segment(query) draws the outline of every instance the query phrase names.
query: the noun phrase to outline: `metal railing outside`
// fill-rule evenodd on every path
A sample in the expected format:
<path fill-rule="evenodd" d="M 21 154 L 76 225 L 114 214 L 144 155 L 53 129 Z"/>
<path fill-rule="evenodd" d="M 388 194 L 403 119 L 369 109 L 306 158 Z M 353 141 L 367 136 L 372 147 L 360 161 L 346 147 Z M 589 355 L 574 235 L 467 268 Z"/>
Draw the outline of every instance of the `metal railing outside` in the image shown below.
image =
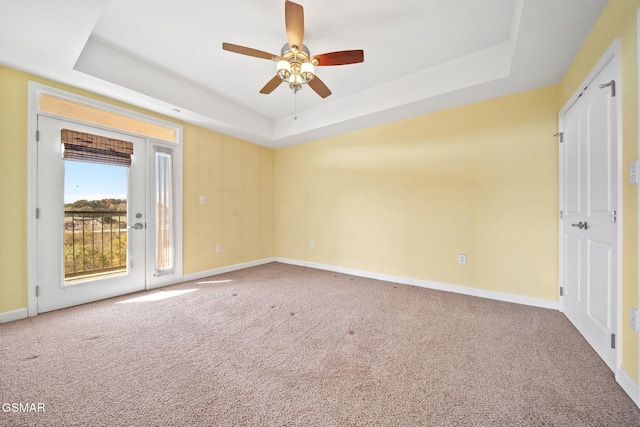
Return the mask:
<path fill-rule="evenodd" d="M 65 211 L 64 224 L 64 258 L 65 280 L 77 280 L 86 276 L 126 271 L 127 265 L 127 217 L 126 212 L 118 211 Z"/>

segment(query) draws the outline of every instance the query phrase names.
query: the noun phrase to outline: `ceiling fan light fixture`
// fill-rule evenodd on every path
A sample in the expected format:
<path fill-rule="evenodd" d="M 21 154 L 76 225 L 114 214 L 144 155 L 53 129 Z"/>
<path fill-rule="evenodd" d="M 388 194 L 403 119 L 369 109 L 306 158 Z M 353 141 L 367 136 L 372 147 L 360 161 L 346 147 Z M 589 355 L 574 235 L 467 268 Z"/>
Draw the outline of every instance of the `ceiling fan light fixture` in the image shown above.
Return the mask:
<path fill-rule="evenodd" d="M 300 86 L 301 85 L 305 82 L 299 73 L 294 73 L 289 76 L 288 81 L 291 85 L 296 85 Z"/>
<path fill-rule="evenodd" d="M 300 74 L 302 79 L 307 83 L 311 81 L 315 76 L 314 71 L 315 71 L 314 66 L 311 62 L 303 62 L 300 67 Z"/>
<path fill-rule="evenodd" d="M 286 60 L 281 60 L 277 62 L 277 73 L 280 77 L 282 80 L 286 80 L 290 78 L 291 72 L 291 68 L 290 63 Z"/>

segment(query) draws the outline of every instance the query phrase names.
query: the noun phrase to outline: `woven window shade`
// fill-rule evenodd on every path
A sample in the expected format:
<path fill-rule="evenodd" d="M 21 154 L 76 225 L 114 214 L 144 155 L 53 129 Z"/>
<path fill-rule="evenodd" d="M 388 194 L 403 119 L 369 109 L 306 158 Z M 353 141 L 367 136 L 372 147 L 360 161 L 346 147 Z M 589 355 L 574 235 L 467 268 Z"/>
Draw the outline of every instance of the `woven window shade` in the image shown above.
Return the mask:
<path fill-rule="evenodd" d="M 61 134 L 61 140 L 64 145 L 64 158 L 66 159 L 130 167 L 131 163 L 131 156 L 133 153 L 133 144 L 129 142 L 66 129 L 62 129 Z"/>

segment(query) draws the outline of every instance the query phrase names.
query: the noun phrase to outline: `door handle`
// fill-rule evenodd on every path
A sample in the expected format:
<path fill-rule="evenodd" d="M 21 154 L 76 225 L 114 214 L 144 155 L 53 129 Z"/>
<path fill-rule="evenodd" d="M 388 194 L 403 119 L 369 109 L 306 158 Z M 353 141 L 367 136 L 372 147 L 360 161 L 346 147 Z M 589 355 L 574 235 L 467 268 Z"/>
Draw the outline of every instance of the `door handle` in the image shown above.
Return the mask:
<path fill-rule="evenodd" d="M 580 222 L 576 224 L 577 223 L 572 223 L 571 225 L 572 227 L 576 227 L 580 229 L 585 229 L 585 230 L 589 228 L 590 227 L 586 221 L 583 223 L 581 220 Z"/>
<path fill-rule="evenodd" d="M 132 226 L 127 227 L 130 229 L 134 229 L 139 230 L 143 228 L 144 227 L 142 223 L 136 223 Z"/>

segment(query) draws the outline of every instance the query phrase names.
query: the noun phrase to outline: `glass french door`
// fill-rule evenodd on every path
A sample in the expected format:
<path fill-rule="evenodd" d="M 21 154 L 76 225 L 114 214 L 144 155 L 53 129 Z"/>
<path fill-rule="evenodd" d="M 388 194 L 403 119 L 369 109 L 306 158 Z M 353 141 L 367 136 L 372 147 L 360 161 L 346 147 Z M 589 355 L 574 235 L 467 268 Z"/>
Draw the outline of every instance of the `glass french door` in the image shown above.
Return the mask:
<path fill-rule="evenodd" d="M 38 216 L 37 235 L 38 257 L 37 292 L 38 312 L 48 311 L 145 289 L 147 272 L 146 248 L 147 240 L 147 207 L 146 203 L 147 167 L 146 139 L 58 119 L 38 115 Z"/>

